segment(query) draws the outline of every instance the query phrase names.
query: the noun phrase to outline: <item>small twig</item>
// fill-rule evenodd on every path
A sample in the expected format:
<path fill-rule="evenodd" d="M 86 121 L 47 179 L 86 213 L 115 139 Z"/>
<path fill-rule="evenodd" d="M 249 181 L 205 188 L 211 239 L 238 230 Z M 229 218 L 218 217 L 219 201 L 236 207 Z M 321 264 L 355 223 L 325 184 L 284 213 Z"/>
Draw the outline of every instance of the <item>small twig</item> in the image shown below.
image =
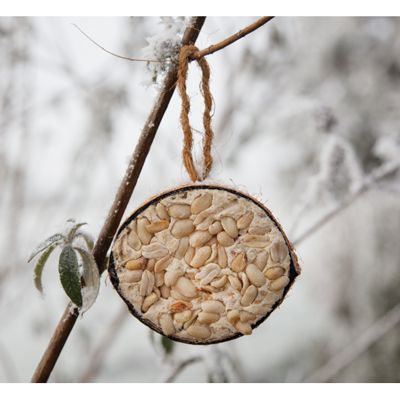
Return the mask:
<path fill-rule="evenodd" d="M 203 357 L 199 356 L 195 356 L 184 360 L 175 366 L 175 368 L 171 371 L 170 375 L 166 378 L 164 382 L 166 383 L 170 383 L 174 382 L 177 377 L 182 371 L 184 369 L 190 365 L 191 365 L 198 362 L 203 361 Z"/>
<path fill-rule="evenodd" d="M 208 47 L 198 52 L 194 57 L 195 59 L 199 59 L 203 57 L 214 53 L 228 46 L 238 40 L 249 34 L 262 26 L 274 18 L 272 15 L 268 17 L 263 17 L 239 31 L 232 35 L 222 41 Z M 92 38 L 86 33 L 76 24 L 71 24 L 76 27 L 83 35 L 95 45 L 107 53 L 113 56 L 130 61 L 161 63 L 164 61 L 162 60 L 154 60 L 148 59 L 134 58 L 123 56 L 106 49 Z"/>
<path fill-rule="evenodd" d="M 363 184 L 346 200 L 343 203 L 339 204 L 329 211 L 309 227 L 293 241 L 293 245 L 297 245 L 305 240 L 322 227 L 333 218 L 348 207 L 363 194 L 373 187 L 373 185 L 400 169 L 400 162 L 390 162 L 378 168 L 364 179 Z"/>
<path fill-rule="evenodd" d="M 259 28 L 274 18 L 272 15 L 268 17 L 263 17 L 239 31 L 232 35 L 222 41 L 208 47 L 198 52 L 195 56 L 196 59 L 212 54 L 226 47 L 245 36 Z"/>
<path fill-rule="evenodd" d="M 382 317 L 375 322 L 375 323 L 362 333 L 352 342 L 330 359 L 326 364 L 319 368 L 306 379 L 305 382 L 328 382 L 338 374 L 341 370 L 347 366 L 367 350 L 400 322 L 400 304 L 397 304 Z"/>
<path fill-rule="evenodd" d="M 159 63 L 162 61 L 156 60 L 138 58 L 133 58 L 125 56 L 120 55 L 109 50 L 108 50 L 98 43 L 86 33 L 76 24 L 71 24 L 76 27 L 76 29 L 95 45 L 107 53 L 113 56 L 130 61 L 141 62 L 146 62 Z"/>
<path fill-rule="evenodd" d="M 106 352 L 110 349 L 112 341 L 114 340 L 118 332 L 121 328 L 126 319 L 129 314 L 125 307 L 122 307 L 119 311 L 106 330 L 105 330 L 103 335 L 89 357 L 89 360 L 86 368 L 82 374 L 79 381 L 85 383 L 93 381 L 93 379 L 99 372 L 106 356 Z"/>

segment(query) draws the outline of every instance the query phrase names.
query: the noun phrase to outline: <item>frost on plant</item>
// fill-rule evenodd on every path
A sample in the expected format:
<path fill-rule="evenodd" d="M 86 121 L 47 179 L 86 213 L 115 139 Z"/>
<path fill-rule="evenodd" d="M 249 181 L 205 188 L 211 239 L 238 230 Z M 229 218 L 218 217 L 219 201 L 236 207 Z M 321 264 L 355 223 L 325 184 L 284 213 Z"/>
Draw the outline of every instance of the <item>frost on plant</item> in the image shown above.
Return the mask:
<path fill-rule="evenodd" d="M 162 27 L 161 31 L 150 37 L 146 38 L 148 45 L 142 49 L 142 55 L 145 59 L 158 61 L 156 62 L 148 62 L 147 67 L 151 74 L 151 79 L 149 83 L 158 84 L 165 74 L 171 65 L 177 62 L 180 47 L 183 33 L 186 21 L 186 17 L 161 17 L 160 20 Z"/>
<path fill-rule="evenodd" d="M 37 246 L 29 258 L 28 263 L 40 254 L 34 269 L 34 282 L 37 289 L 42 293 L 42 274 L 45 264 L 57 246 L 61 249 L 59 257 L 58 267 L 60 282 L 65 292 L 73 304 L 78 307 L 81 313 L 87 311 L 93 304 L 97 297 L 100 283 L 99 270 L 95 260 L 91 252 L 93 247 L 93 240 L 89 234 L 82 230 L 82 226 L 86 225 L 86 223 L 77 223 L 71 219 L 67 221 L 68 226 L 64 233 L 56 233 Z"/>
<path fill-rule="evenodd" d="M 310 202 L 312 203 L 318 200 L 328 204 L 341 202 L 347 197 L 358 189 L 362 180 L 362 173 L 357 158 L 351 145 L 344 139 L 337 136 L 331 136 L 321 152 L 319 164 L 319 172 L 311 181 L 307 196 Z"/>

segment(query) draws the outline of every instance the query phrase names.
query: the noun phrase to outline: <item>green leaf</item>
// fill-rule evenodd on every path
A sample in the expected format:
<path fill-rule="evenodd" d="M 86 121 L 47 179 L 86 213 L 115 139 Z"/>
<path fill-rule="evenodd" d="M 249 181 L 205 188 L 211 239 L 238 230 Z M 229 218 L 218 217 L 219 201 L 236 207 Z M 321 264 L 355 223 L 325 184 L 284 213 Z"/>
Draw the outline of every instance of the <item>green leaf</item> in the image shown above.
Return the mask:
<path fill-rule="evenodd" d="M 37 262 L 34 269 L 34 280 L 35 286 L 39 292 L 43 293 L 42 280 L 41 280 L 43 269 L 49 257 L 52 252 L 57 246 L 58 245 L 54 245 L 49 247 L 42 253 Z"/>
<path fill-rule="evenodd" d="M 59 260 L 59 272 L 60 280 L 65 292 L 71 300 L 76 306 L 81 307 L 82 305 L 82 296 L 80 278 L 78 262 L 77 256 L 74 250 L 70 245 L 66 245 L 63 249 L 60 255 Z"/>
<path fill-rule="evenodd" d="M 92 237 L 88 234 L 85 232 L 80 231 L 76 233 L 75 237 L 82 237 L 85 242 L 88 249 L 88 250 L 92 251 L 94 246 L 94 242 Z"/>
<path fill-rule="evenodd" d="M 56 233 L 48 238 L 43 242 L 39 244 L 30 256 L 28 260 L 28 263 L 37 255 L 48 248 L 49 247 L 53 245 L 57 245 L 61 243 L 63 241 L 64 237 L 61 233 Z"/>
<path fill-rule="evenodd" d="M 162 336 L 161 339 L 161 344 L 164 350 L 165 354 L 171 354 L 174 348 L 174 342 L 168 338 L 164 336 Z"/>
<path fill-rule="evenodd" d="M 72 241 L 75 237 L 76 233 L 81 226 L 87 225 L 87 223 L 83 222 L 85 223 L 77 223 L 72 226 L 67 235 L 67 241 L 68 243 L 72 242 Z"/>
<path fill-rule="evenodd" d="M 82 313 L 86 312 L 94 303 L 97 297 L 99 291 L 100 283 L 100 279 L 99 270 L 95 260 L 92 254 L 85 249 L 77 247 L 73 248 L 79 253 L 82 260 L 83 272 L 82 277 L 84 282 L 84 286 L 82 287 L 83 301 L 82 307 L 80 311 Z"/>

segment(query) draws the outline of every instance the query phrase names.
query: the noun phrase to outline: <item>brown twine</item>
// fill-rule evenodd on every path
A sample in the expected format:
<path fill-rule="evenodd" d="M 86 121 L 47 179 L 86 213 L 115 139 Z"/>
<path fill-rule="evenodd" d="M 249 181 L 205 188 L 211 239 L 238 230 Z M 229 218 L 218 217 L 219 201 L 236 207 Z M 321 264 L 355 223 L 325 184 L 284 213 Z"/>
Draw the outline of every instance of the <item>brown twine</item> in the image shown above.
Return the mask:
<path fill-rule="evenodd" d="M 185 167 L 190 177 L 193 182 L 203 180 L 207 177 L 211 169 L 213 161 L 211 154 L 211 147 L 213 136 L 213 132 L 211 126 L 211 119 L 212 97 L 209 86 L 210 70 L 208 63 L 204 57 L 196 58 L 196 54 L 200 51 L 195 45 L 186 45 L 181 48 L 179 57 L 178 78 L 177 82 L 178 88 L 182 101 L 180 120 L 184 136 L 184 145 L 182 153 L 183 161 Z M 205 107 L 203 115 L 204 136 L 203 143 L 203 173 L 201 178 L 195 168 L 192 154 L 193 142 L 193 138 L 192 129 L 189 122 L 190 102 L 186 89 L 186 83 L 188 68 L 188 64 L 191 59 L 195 59 L 201 69 L 202 73 L 201 92 L 203 96 Z"/>

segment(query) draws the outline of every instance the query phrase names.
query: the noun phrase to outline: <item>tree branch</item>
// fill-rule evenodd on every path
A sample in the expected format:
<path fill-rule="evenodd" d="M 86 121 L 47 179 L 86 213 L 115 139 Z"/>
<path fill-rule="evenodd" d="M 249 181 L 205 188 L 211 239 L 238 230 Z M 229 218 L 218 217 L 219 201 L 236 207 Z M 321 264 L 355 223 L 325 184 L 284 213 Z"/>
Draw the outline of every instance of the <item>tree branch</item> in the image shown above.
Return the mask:
<path fill-rule="evenodd" d="M 220 42 L 210 46 L 198 52 L 195 57 L 197 59 L 209 55 L 226 47 L 245 36 L 259 28 L 274 18 L 273 15 L 269 17 L 263 17 L 259 19 L 255 22 L 251 24 Z"/>
<path fill-rule="evenodd" d="M 134 189 L 156 133 L 174 92 L 176 83 L 177 73 L 177 65 L 173 65 L 168 72 L 165 78 L 158 97 L 143 128 L 137 144 L 114 200 L 94 248 L 93 253 L 97 265 L 103 266 L 105 258 Z M 69 305 L 66 309 L 32 377 L 32 382 L 47 382 L 47 381 L 68 338 L 74 326 L 79 314 L 76 308 L 71 314 Z M 193 44 L 196 40 L 205 21 L 205 17 L 193 17 L 190 22 L 184 33 L 182 41 L 182 45 Z"/>
<path fill-rule="evenodd" d="M 400 162 L 389 162 L 378 168 L 368 176 L 364 180 L 363 184 L 345 201 L 329 211 L 309 227 L 291 243 L 296 246 L 308 238 L 333 218 L 352 204 L 357 199 L 363 194 L 372 188 L 375 184 L 399 170 L 400 166 Z"/>
<path fill-rule="evenodd" d="M 328 382 L 340 372 L 344 368 L 366 351 L 369 347 L 375 343 L 398 324 L 400 321 L 400 304 L 397 304 L 382 317 L 375 322 L 375 323 L 362 333 L 352 342 L 328 361 L 328 362 L 313 373 L 304 382 Z"/>
<path fill-rule="evenodd" d="M 112 341 L 116 336 L 118 331 L 120 330 L 129 314 L 125 306 L 119 310 L 119 311 L 108 327 L 103 333 L 103 335 L 89 357 L 89 360 L 86 367 L 79 380 L 79 381 L 84 383 L 91 382 L 98 373 L 104 360 L 107 351 L 110 348 Z"/>
<path fill-rule="evenodd" d="M 175 368 L 171 371 L 170 375 L 166 378 L 164 382 L 167 383 L 172 383 L 182 371 L 184 369 L 190 365 L 199 362 L 203 360 L 203 357 L 199 356 L 195 356 L 184 360 L 175 366 Z"/>

